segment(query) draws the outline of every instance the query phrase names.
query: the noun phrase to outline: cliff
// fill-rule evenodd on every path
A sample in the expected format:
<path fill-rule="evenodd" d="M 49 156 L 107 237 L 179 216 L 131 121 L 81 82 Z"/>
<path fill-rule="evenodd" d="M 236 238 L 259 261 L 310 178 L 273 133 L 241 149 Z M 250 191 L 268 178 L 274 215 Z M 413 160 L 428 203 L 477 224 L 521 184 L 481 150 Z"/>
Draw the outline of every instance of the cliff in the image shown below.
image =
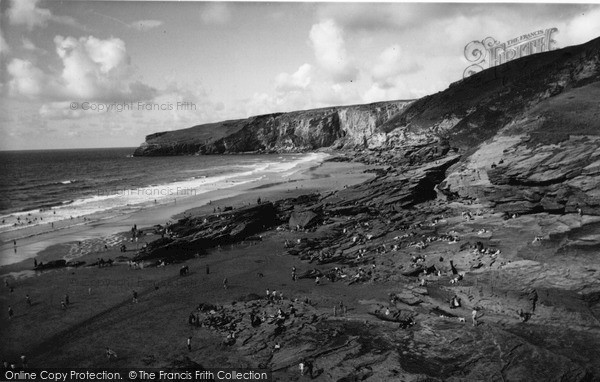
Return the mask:
<path fill-rule="evenodd" d="M 558 214 L 579 211 L 590 214 L 600 214 L 600 105 L 600 37 L 585 44 L 525 57 L 481 72 L 453 84 L 447 90 L 413 101 L 395 101 L 264 115 L 245 119 L 198 126 L 183 130 L 152 134 L 134 155 L 164 155 L 254 152 L 288 152 L 312 150 L 325 147 L 353 149 L 360 160 L 397 168 L 433 160 L 450 152 L 461 155 L 461 160 L 447 170 L 436 189 L 439 194 L 451 199 L 462 198 L 485 201 L 499 210 L 511 214 L 546 212 Z"/>
<path fill-rule="evenodd" d="M 362 160 L 400 167 L 415 153 L 428 154 L 423 160 L 431 160 L 439 151 L 440 143 L 461 155 L 461 160 L 448 169 L 444 179 L 436 188 L 449 199 L 467 199 L 485 201 L 498 210 L 512 215 L 540 212 L 559 214 L 579 211 L 585 214 L 600 215 L 600 104 L 600 38 L 587 43 L 559 50 L 530 56 L 486 70 L 454 84 L 444 91 L 418 100 L 379 127 L 379 135 L 385 135 L 385 141 L 378 146 L 374 145 L 377 156 L 364 154 Z"/>
<path fill-rule="evenodd" d="M 334 146 L 339 148 L 361 146 L 372 139 L 373 135 L 378 133 L 378 128 L 409 105 L 411 101 L 391 101 L 372 104 L 325 108 L 285 113 L 277 113 L 251 117 L 247 119 L 234 120 L 195 126 L 187 129 L 152 134 L 147 136 L 145 142 L 134 152 L 134 156 L 154 156 L 256 152 L 299 152 Z"/>

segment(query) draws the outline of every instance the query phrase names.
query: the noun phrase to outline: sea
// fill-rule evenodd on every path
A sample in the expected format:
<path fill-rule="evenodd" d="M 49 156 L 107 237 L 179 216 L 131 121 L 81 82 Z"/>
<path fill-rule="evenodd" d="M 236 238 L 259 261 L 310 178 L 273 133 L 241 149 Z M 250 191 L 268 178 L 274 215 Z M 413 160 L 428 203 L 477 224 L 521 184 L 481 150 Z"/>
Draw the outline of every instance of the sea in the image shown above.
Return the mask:
<path fill-rule="evenodd" d="M 48 225 L 59 221 L 84 217 L 103 212 L 128 210 L 166 203 L 170 203 L 216 190 L 229 188 L 240 184 L 259 181 L 271 173 L 279 174 L 283 177 L 290 176 L 305 162 L 317 161 L 327 155 L 321 153 L 293 154 L 227 155 L 152 157 L 132 157 L 135 148 L 105 148 L 97 149 L 42 150 L 30 151 L 0 151 L 0 233 L 38 225 Z"/>

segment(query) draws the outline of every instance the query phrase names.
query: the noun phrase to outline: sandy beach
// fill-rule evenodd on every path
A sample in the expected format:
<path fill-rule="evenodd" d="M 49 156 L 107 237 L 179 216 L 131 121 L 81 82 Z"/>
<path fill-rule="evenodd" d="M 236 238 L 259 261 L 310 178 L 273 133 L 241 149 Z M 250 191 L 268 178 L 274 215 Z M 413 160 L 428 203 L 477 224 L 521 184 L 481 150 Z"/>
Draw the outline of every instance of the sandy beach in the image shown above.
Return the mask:
<path fill-rule="evenodd" d="M 198 195 L 175 199 L 169 202 L 143 208 L 131 206 L 130 210 L 111 211 L 94 214 L 90 216 L 57 222 L 51 228 L 48 223 L 0 233 L 0 277 L 6 273 L 29 268 L 36 256 L 45 249 L 56 244 L 89 240 L 102 240 L 121 232 L 129 231 L 134 224 L 140 227 L 150 227 L 180 217 L 188 210 L 210 212 L 218 206 L 238 206 L 254 202 L 260 196 L 266 197 L 275 194 L 285 197 L 286 193 L 292 194 L 297 190 L 305 194 L 308 189 L 330 190 L 360 182 L 372 176 L 363 174 L 364 165 L 343 163 L 325 162 L 320 165 L 310 162 L 299 165 L 292 175 L 283 178 L 273 173 L 258 181 L 237 185 L 226 189 L 213 191 Z M 199 206 L 209 206 L 198 210 Z M 12 244 L 16 239 L 17 245 Z"/>
<path fill-rule="evenodd" d="M 595 297 L 597 273 L 592 252 L 599 219 L 593 216 L 539 214 L 508 218 L 485 204 L 467 200 L 448 201 L 440 198 L 419 202 L 424 181 L 457 159 L 452 156 L 397 172 L 375 166 L 343 162 L 327 162 L 298 171 L 294 179 L 267 179 L 244 189 L 225 192 L 202 199 L 144 210 L 116 219 L 60 230 L 56 237 L 30 236 L 31 248 L 45 244 L 35 256 L 37 263 L 63 259 L 85 262 L 78 266 L 39 271 L 32 270 L 32 258 L 2 267 L 4 287 L 0 289 L 1 358 L 19 367 L 19 355 L 27 355 L 28 367 L 200 369 L 236 368 L 269 371 L 275 381 L 323 380 L 336 381 L 347 376 L 377 380 L 395 379 L 401 369 L 406 381 L 417 381 L 431 375 L 440 380 L 456 372 L 456 362 L 467 362 L 475 356 L 485 365 L 469 368 L 469 376 L 485 381 L 498 361 L 497 349 L 510 348 L 520 375 L 529 357 L 549 367 L 531 372 L 550 378 L 563 368 L 571 368 L 576 377 L 597 372 L 598 348 L 594 308 L 589 309 L 587 299 Z M 150 227 L 170 220 L 175 236 L 164 239 Z M 266 213 L 278 222 L 256 229 L 255 218 L 262 222 Z M 134 223 L 145 233 L 133 242 L 130 228 Z M 299 372 L 299 363 L 313 365 L 307 375 Z M 388 201 L 403 204 L 402 210 L 389 205 Z M 118 356 L 107 356 L 106 347 Z M 100 261 L 114 261 L 102 267 Z"/>
<path fill-rule="evenodd" d="M 213 208 L 229 206 L 238 207 L 256 203 L 257 198 L 267 201 L 317 192 L 324 194 L 371 179 L 373 174 L 364 172 L 367 166 L 356 163 L 325 162 L 318 166 L 309 166 L 297 172 L 292 179 L 268 179 L 241 190 L 233 188 L 171 205 L 163 205 L 126 215 L 31 236 L 18 242 L 18 253 L 29 251 L 26 259 L 0 268 L 1 277 L 11 286 L 2 288 L 0 298 L 2 312 L 10 305 L 16 314 L 10 321 L 4 313 L 1 318 L 3 344 L 0 353 L 4 359 L 17 359 L 20 353 L 27 354 L 31 364 L 38 366 L 92 366 L 107 365 L 103 351 L 106 346 L 118 349 L 120 366 L 144 365 L 144 359 L 152 353 L 157 359 L 155 366 L 179 353 L 190 331 L 185 322 L 188 311 L 202 301 L 216 304 L 250 293 L 263 294 L 265 288 L 286 288 L 286 294 L 298 297 L 313 296 L 308 279 L 292 286 L 289 282 L 289 269 L 294 265 L 301 269 L 305 268 L 297 260 L 281 255 L 283 249 L 281 239 L 269 240 L 270 233 L 259 245 L 241 244 L 213 251 L 203 258 L 186 261 L 191 270 L 191 276 L 181 280 L 177 275 L 179 264 L 160 268 L 132 269 L 122 260 L 132 257 L 143 244 L 158 238 L 149 232 L 136 243 L 129 241 L 129 230 L 134 223 L 142 229 L 180 217 L 213 212 Z M 40 263 L 62 258 L 72 251 L 73 259 L 91 264 L 99 258 L 112 259 L 122 256 L 114 266 L 102 268 L 84 266 L 33 272 L 33 259 Z M 205 331 L 195 331 L 194 335 L 202 345 L 195 354 L 212 352 L 210 345 L 222 340 Z M 132 290 L 138 291 L 140 303 L 134 306 L 130 305 Z M 221 285 L 224 276 L 229 279 L 230 289 L 224 291 Z M 71 303 L 66 310 L 60 308 L 66 294 Z M 4 244 L 4 253 L 10 254 L 12 243 Z M 335 289 L 330 289 L 332 302 L 338 298 Z M 128 246 L 125 253 L 118 251 L 121 244 Z M 205 274 L 205 266 L 210 266 L 210 275 Z M 27 304 L 26 295 L 30 296 L 32 305 Z M 257 280 L 257 272 L 265 275 Z"/>

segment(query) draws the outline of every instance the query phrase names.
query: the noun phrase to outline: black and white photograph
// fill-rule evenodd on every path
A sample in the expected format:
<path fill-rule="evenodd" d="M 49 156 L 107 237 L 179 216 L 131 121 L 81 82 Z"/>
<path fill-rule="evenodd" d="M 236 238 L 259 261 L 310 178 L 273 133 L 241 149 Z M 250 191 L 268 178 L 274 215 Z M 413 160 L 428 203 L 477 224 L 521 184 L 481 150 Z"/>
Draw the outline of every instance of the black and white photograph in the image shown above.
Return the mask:
<path fill-rule="evenodd" d="M 600 382 L 600 2 L 336 2 L 0 0 L 0 381 L 267 381 L 404 382 L 461 381 Z"/>

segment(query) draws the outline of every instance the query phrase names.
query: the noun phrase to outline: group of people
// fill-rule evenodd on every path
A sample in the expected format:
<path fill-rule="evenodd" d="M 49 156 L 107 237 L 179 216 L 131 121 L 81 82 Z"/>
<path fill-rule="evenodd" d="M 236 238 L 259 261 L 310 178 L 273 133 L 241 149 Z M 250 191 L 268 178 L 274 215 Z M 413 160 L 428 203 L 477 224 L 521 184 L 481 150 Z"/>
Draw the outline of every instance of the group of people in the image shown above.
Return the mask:
<path fill-rule="evenodd" d="M 11 363 L 5 360 L 2 363 L 2 368 L 5 370 L 16 370 L 19 368 L 16 363 Z M 25 369 L 29 366 L 28 365 L 27 357 L 22 353 L 20 357 L 20 367 L 21 369 Z"/>

